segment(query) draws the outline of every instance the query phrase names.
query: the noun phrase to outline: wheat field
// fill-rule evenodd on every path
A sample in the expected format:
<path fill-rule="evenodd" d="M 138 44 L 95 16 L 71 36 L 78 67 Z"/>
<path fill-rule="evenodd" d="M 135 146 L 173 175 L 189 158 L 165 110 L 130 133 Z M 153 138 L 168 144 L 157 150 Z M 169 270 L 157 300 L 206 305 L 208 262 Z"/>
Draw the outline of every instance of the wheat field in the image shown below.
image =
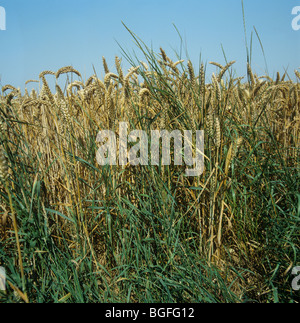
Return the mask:
<path fill-rule="evenodd" d="M 299 264 L 300 174 L 300 72 L 295 70 L 294 81 L 286 74 L 274 77 L 256 75 L 248 63 L 246 76 L 234 77 L 235 60 L 222 65 L 211 61 L 216 73 L 207 76 L 205 62 L 196 70 L 190 60 L 173 61 L 163 49 L 155 53 L 141 44 L 145 55 L 144 61 L 131 62 L 132 67 L 125 72 L 121 58 L 115 57 L 115 66 L 109 66 L 103 57 L 103 80 L 96 73 L 86 80 L 74 67 L 68 66 L 55 71 L 42 71 L 36 80 L 27 80 L 24 94 L 12 85 L 3 86 L 0 98 L 1 140 L 0 163 L 0 265 L 5 266 L 8 273 L 8 287 L 6 293 L 0 296 L 0 302 L 250 302 L 274 302 L 299 301 L 299 294 L 291 288 L 291 269 Z M 118 134 L 118 122 L 128 122 L 131 129 L 140 129 L 149 132 L 156 129 L 205 130 L 205 172 L 199 177 L 186 177 L 183 166 L 99 166 L 96 160 L 98 131 L 109 128 Z M 40 90 L 26 90 L 29 85 L 36 85 Z"/>

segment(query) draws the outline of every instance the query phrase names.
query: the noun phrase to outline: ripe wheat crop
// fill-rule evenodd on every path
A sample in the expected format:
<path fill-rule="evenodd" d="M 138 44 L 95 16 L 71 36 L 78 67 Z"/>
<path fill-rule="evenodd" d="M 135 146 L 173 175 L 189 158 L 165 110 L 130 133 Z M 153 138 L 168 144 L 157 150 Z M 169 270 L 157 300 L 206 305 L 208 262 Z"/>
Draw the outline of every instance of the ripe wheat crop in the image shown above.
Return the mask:
<path fill-rule="evenodd" d="M 103 81 L 95 74 L 85 81 L 77 70 L 70 66 L 54 71 L 44 71 L 34 80 L 27 80 L 24 94 L 12 85 L 3 86 L 0 98 L 1 139 L 0 166 L 1 187 L 0 196 L 0 260 L 11 273 L 10 283 L 12 287 L 2 299 L 24 301 L 167 301 L 283 301 L 297 298 L 290 289 L 288 272 L 299 262 L 299 190 L 300 98 L 299 71 L 295 71 L 296 82 L 291 81 L 288 75 L 277 75 L 274 80 L 268 76 L 258 76 L 252 70 L 250 65 L 246 66 L 248 77 L 233 77 L 234 61 L 224 64 L 210 62 L 216 69 L 212 76 L 207 75 L 204 62 L 196 72 L 191 61 L 173 61 L 162 48 L 159 54 L 146 55 L 147 63 L 139 62 L 127 71 L 122 68 L 122 59 L 115 57 L 115 66 L 109 66 L 103 57 Z M 102 129 L 118 130 L 118 122 L 128 122 L 131 129 L 140 129 L 149 132 L 156 129 L 205 130 L 205 172 L 199 177 L 186 177 L 182 166 L 98 166 L 96 159 L 97 146 L 96 135 Z M 28 92 L 28 83 L 39 84 L 40 91 Z M 64 89 L 58 85 L 57 79 L 66 81 Z M 49 79 L 56 82 L 55 89 L 51 90 Z"/>

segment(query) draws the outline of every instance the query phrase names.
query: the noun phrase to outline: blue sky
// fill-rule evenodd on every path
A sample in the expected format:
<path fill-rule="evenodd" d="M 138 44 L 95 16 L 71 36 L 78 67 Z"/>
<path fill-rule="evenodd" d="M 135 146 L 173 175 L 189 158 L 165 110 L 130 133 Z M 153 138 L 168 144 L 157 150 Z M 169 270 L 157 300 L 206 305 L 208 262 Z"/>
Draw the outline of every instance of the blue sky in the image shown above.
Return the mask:
<path fill-rule="evenodd" d="M 189 56 L 197 68 L 200 55 L 204 63 L 215 61 L 225 64 L 221 44 L 228 60 L 236 60 L 235 68 L 238 76 L 246 74 L 246 55 L 243 26 L 241 0 L 212 0 L 208 1 L 198 0 L 116 0 L 112 1 L 94 0 L 0 0 L 0 5 L 6 9 L 7 31 L 0 31 L 0 85 L 11 84 L 24 89 L 24 82 L 29 79 L 37 79 L 40 72 L 44 70 L 56 70 L 64 66 L 71 65 L 80 71 L 85 79 L 93 74 L 93 64 L 98 75 L 103 76 L 101 59 L 104 55 L 113 70 L 115 55 L 122 56 L 118 43 L 129 52 L 137 50 L 130 35 L 121 22 L 122 21 L 148 45 L 158 51 L 162 46 L 171 58 L 175 58 L 174 51 L 180 51 L 180 39 L 173 25 L 174 23 L 184 39 Z M 271 77 L 279 70 L 282 74 L 287 67 L 291 77 L 294 70 L 300 67 L 300 31 L 294 31 L 291 26 L 293 17 L 291 13 L 294 6 L 300 6 L 300 1 L 284 0 L 244 0 L 248 38 L 249 43 L 251 31 L 255 25 L 263 44 Z M 252 66 L 259 75 L 265 74 L 266 67 L 259 43 L 254 32 Z M 214 71 L 214 66 L 207 69 L 208 74 Z"/>

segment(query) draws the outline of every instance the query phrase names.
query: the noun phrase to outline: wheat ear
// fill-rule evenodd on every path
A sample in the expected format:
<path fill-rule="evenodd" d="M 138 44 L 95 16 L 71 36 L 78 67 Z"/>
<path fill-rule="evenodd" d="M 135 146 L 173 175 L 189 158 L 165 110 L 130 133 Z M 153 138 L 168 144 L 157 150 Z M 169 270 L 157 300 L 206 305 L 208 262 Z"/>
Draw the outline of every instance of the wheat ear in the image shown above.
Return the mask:
<path fill-rule="evenodd" d="M 105 73 L 106 74 L 110 73 L 106 60 L 104 56 L 102 57 L 103 65 L 103 66 Z"/>
<path fill-rule="evenodd" d="M 59 69 L 56 73 L 56 79 L 58 79 L 60 75 L 68 73 L 73 73 L 77 75 L 78 77 L 82 78 L 80 73 L 71 66 L 65 66 L 67 67 L 63 67 Z"/>

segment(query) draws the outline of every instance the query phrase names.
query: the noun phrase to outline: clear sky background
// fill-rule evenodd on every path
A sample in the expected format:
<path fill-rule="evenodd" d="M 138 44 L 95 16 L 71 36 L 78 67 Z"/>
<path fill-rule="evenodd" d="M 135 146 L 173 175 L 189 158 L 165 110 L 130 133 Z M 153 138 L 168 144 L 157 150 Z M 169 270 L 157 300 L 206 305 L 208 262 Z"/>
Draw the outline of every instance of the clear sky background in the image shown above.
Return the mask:
<path fill-rule="evenodd" d="M 61 67 L 71 65 L 82 73 L 85 79 L 93 74 L 93 64 L 98 75 L 103 76 L 101 57 L 105 56 L 112 70 L 115 56 L 122 56 L 118 43 L 129 52 L 138 51 L 131 36 L 121 23 L 122 21 L 147 44 L 158 52 L 162 46 L 171 58 L 175 58 L 174 51 L 180 51 L 180 39 L 173 25 L 174 23 L 184 39 L 188 53 L 196 68 L 198 68 L 200 55 L 203 62 L 215 61 L 225 65 L 221 44 L 228 60 L 236 60 L 235 69 L 238 76 L 246 75 L 246 55 L 241 0 L 147 0 L 31 0 L 0 0 L 0 5 L 6 9 L 7 31 L 0 31 L 0 85 L 11 84 L 22 89 L 26 80 L 37 79 L 40 72 L 44 70 L 56 71 Z M 294 31 L 291 26 L 293 17 L 291 13 L 294 6 L 300 6 L 300 0 L 244 0 L 248 41 L 255 25 L 263 44 L 270 76 L 274 76 L 278 70 L 282 74 L 287 69 L 292 78 L 294 70 L 300 68 L 300 31 Z M 260 75 L 266 74 L 266 66 L 255 32 L 253 38 L 253 52 L 252 67 Z M 211 66 L 207 69 L 208 75 L 216 69 Z"/>

